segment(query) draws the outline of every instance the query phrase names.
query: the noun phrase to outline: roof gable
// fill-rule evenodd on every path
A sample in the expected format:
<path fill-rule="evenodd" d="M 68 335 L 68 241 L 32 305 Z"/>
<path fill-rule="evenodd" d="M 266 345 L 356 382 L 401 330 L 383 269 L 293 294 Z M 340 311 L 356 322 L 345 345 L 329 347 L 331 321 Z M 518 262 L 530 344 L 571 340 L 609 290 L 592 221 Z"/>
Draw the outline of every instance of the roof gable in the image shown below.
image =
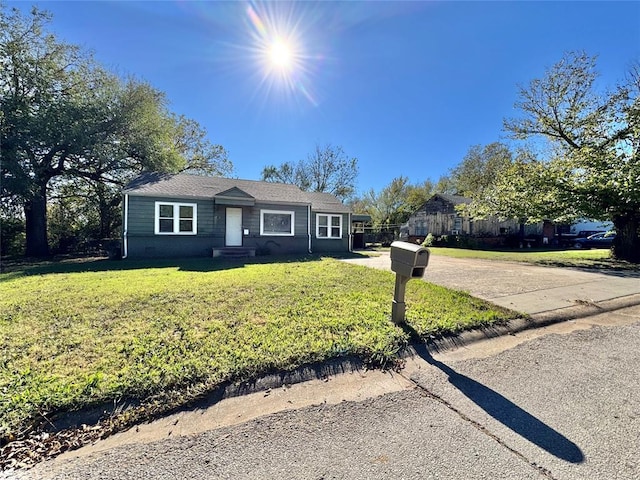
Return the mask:
<path fill-rule="evenodd" d="M 239 188 L 234 186 L 234 187 L 225 191 L 219 193 L 214 196 L 219 197 L 224 197 L 245 198 L 255 198 L 251 195 L 250 195 L 244 191 Z"/>
<path fill-rule="evenodd" d="M 448 203 L 455 205 L 468 204 L 472 202 L 470 198 L 458 195 L 454 195 L 441 193 L 437 193 L 432 196 L 430 200 L 438 197 Z"/>

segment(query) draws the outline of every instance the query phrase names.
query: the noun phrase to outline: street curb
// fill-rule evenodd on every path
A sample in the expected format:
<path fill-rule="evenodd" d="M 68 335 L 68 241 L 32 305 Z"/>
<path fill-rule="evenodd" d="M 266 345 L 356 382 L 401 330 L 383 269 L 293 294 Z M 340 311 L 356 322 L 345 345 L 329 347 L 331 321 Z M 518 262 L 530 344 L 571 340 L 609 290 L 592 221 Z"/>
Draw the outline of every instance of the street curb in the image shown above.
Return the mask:
<path fill-rule="evenodd" d="M 241 396 L 313 380 L 322 380 L 327 381 L 329 377 L 366 370 L 366 366 L 360 358 L 353 356 L 345 356 L 311 364 L 307 364 L 292 370 L 286 370 L 264 375 L 249 381 L 237 382 L 231 382 L 220 387 L 218 391 L 205 396 L 195 403 L 207 405 L 215 402 L 221 399 Z"/>
<path fill-rule="evenodd" d="M 541 313 L 526 317 L 517 318 L 500 325 L 485 327 L 444 337 L 430 339 L 425 342 L 414 342 L 399 352 L 399 360 L 405 360 L 419 355 L 418 349 L 422 348 L 435 353 L 454 349 L 487 339 L 505 335 L 510 335 L 526 330 L 538 328 L 565 321 L 602 314 L 640 305 L 640 293 L 593 303 L 581 303 L 574 306 Z M 174 413 L 207 408 L 226 398 L 238 397 L 253 393 L 285 387 L 311 380 L 330 381 L 329 377 L 366 371 L 369 367 L 359 358 L 354 356 L 344 356 L 321 362 L 311 363 L 289 371 L 281 371 L 268 374 L 247 382 L 228 382 L 185 404 L 158 415 L 153 415 L 145 421 L 158 420 Z M 109 414 L 109 405 L 105 404 L 83 412 L 73 412 L 73 422 L 71 418 L 57 418 L 58 428 L 52 428 L 54 432 L 61 429 L 79 428 L 80 423 L 92 425 L 99 420 L 92 416 L 97 413 Z M 120 405 L 112 404 L 113 414 L 117 408 L 120 413 L 128 408 L 125 404 Z M 402 368 L 398 363 L 395 368 Z"/>
<path fill-rule="evenodd" d="M 589 317 L 630 307 L 640 305 L 640 293 L 596 302 L 577 303 L 577 305 L 543 312 L 524 317 L 513 319 L 502 325 L 493 325 L 437 338 L 433 338 L 427 341 L 427 348 L 435 352 L 441 352 L 453 350 L 480 341 L 506 335 L 512 335 L 527 330 L 539 328 L 566 321 Z M 406 356 L 411 356 L 416 353 L 411 346 L 407 348 Z"/>
<path fill-rule="evenodd" d="M 496 337 L 515 334 L 527 330 L 538 328 L 565 321 L 588 317 L 640 305 L 640 293 L 592 303 L 580 303 L 575 306 L 562 308 L 511 320 L 501 325 L 494 325 L 431 339 L 426 342 L 427 349 L 436 352 L 450 351 L 480 341 Z M 283 371 L 265 375 L 250 381 L 233 383 L 220 387 L 220 391 L 207 395 L 197 403 L 208 404 L 222 398 L 234 397 L 317 379 L 325 379 L 330 376 L 361 371 L 367 369 L 362 360 L 353 356 L 348 356 L 317 363 L 304 365 L 291 371 Z M 399 353 L 400 358 L 404 359 L 417 355 L 414 347 L 410 344 Z"/>
<path fill-rule="evenodd" d="M 434 352 L 450 351 L 480 341 L 506 335 L 511 335 L 527 330 L 538 328 L 565 321 L 588 317 L 640 305 L 640 293 L 592 303 L 580 303 L 575 306 L 562 308 L 511 320 L 501 325 L 494 325 L 431 339 L 426 342 L 427 349 Z M 234 397 L 317 379 L 325 379 L 330 376 L 360 371 L 368 369 L 360 358 L 348 356 L 317 363 L 305 365 L 290 371 L 283 371 L 262 376 L 251 381 L 232 383 L 220 387 L 220 391 L 209 393 L 197 403 L 206 405 L 223 398 Z M 402 360 L 417 355 L 414 346 L 410 344 L 398 353 Z"/>

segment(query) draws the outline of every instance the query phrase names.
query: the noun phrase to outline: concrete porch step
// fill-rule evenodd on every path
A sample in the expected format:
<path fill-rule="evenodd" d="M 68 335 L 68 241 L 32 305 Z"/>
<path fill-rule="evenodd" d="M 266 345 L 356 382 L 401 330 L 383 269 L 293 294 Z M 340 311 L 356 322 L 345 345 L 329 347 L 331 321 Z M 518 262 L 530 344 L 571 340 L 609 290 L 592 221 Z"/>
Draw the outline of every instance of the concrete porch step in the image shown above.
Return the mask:
<path fill-rule="evenodd" d="M 221 248 L 213 248 L 213 257 L 215 258 L 219 257 L 228 258 L 237 258 L 254 257 L 256 252 L 255 248 L 241 247 L 223 247 Z"/>

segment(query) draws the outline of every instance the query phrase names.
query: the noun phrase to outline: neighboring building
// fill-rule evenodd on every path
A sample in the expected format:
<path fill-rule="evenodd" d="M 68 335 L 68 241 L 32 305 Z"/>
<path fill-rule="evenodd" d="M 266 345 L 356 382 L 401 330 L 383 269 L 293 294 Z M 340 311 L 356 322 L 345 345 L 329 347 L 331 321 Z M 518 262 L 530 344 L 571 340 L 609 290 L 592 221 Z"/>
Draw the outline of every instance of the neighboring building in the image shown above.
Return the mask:
<path fill-rule="evenodd" d="M 318 252 L 346 252 L 351 250 L 351 210 L 332 194 L 304 192 L 295 185 L 195 175 L 147 173 L 138 177 L 124 188 L 123 257 L 217 256 L 235 252 L 243 252 L 249 255 Z"/>
<path fill-rule="evenodd" d="M 495 217 L 491 217 L 484 219 L 474 219 L 456 210 L 457 206 L 471 203 L 471 199 L 461 196 L 445 194 L 435 194 L 418 210 L 409 217 L 406 227 L 409 238 L 424 237 L 430 233 L 436 236 L 449 235 L 467 235 L 477 237 L 494 237 L 519 234 L 521 225 L 515 220 L 508 220 L 502 221 Z M 525 235 L 542 234 L 541 225 L 526 225 L 525 230 Z"/>

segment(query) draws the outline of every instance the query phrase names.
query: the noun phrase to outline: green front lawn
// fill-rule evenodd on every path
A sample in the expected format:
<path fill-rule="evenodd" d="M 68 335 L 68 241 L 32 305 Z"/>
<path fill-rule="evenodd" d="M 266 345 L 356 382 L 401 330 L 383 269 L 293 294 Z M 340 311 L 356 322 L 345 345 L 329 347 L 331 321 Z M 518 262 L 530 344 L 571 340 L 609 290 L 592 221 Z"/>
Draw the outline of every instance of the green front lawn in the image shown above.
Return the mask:
<path fill-rule="evenodd" d="M 255 262 L 233 265 L 205 259 L 164 262 L 104 261 L 24 267 L 0 275 L 0 439 L 20 437 L 25 428 L 47 415 L 126 397 L 157 403 L 172 391 L 173 407 L 229 380 L 246 380 L 271 371 L 292 369 L 301 365 L 352 354 L 377 364 L 393 361 L 408 339 L 407 332 L 390 321 L 394 274 L 348 264 L 329 258 L 307 258 L 276 263 Z M 452 332 L 514 318 L 517 314 L 462 293 L 414 280 L 407 287 L 407 321 L 419 335 Z"/>
<path fill-rule="evenodd" d="M 611 258 L 610 249 L 572 250 L 531 250 L 527 249 L 503 251 L 491 250 L 477 250 L 440 247 L 428 247 L 432 254 L 460 258 L 473 258 L 502 261 L 522 262 L 543 265 L 567 267 L 620 269 L 628 270 L 638 269 L 637 265 Z"/>

